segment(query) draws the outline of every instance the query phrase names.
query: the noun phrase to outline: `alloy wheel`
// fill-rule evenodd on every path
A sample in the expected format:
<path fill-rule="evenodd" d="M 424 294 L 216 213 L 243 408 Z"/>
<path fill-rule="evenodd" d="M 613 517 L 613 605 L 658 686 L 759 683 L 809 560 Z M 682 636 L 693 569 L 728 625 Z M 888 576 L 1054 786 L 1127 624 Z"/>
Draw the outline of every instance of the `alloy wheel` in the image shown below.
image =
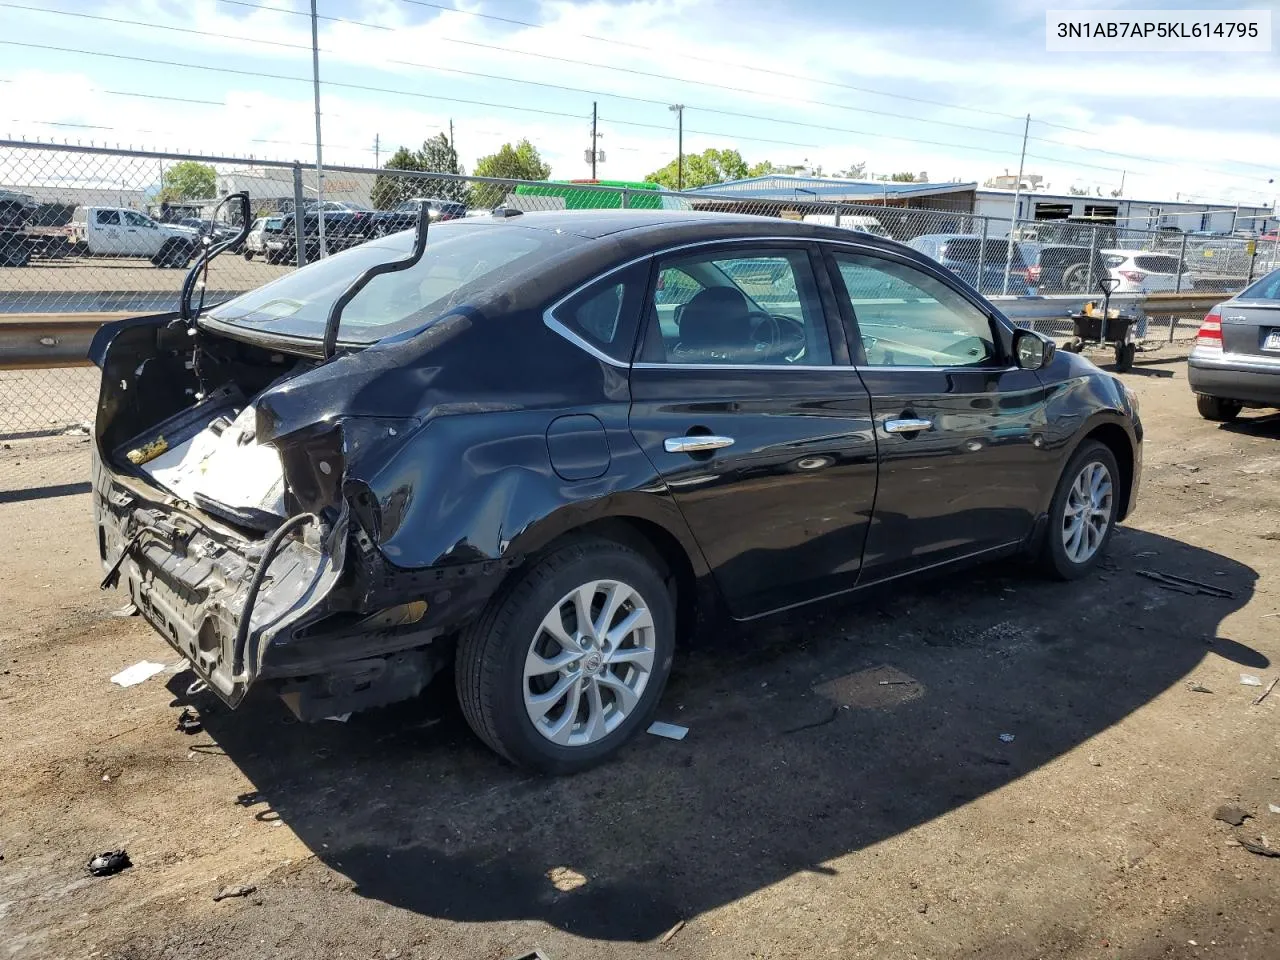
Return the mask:
<path fill-rule="evenodd" d="M 531 640 L 524 667 L 524 703 L 529 718 L 539 734 L 557 745 L 575 747 L 595 743 L 613 731 L 636 709 L 653 673 L 655 655 L 654 618 L 640 593 L 626 583 L 614 580 L 596 580 L 583 584 L 563 596 L 545 615 Z"/>
<path fill-rule="evenodd" d="M 1073 564 L 1084 564 L 1097 552 L 1105 537 L 1111 522 L 1113 507 L 1113 483 L 1109 469 L 1102 462 L 1090 461 L 1084 465 L 1071 486 L 1064 509 L 1061 534 L 1065 554 Z"/>

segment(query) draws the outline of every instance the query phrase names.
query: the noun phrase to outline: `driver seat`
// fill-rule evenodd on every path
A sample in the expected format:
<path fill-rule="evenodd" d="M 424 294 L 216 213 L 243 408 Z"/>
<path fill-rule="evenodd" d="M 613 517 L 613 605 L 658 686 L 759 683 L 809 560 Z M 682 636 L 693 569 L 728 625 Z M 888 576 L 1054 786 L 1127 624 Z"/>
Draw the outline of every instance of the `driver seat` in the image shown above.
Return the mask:
<path fill-rule="evenodd" d="M 750 305 L 745 295 L 735 287 L 710 287 L 700 291 L 686 303 L 680 315 L 680 339 L 672 352 L 683 362 L 713 362 L 732 363 L 755 362 L 758 358 L 754 339 Z"/>

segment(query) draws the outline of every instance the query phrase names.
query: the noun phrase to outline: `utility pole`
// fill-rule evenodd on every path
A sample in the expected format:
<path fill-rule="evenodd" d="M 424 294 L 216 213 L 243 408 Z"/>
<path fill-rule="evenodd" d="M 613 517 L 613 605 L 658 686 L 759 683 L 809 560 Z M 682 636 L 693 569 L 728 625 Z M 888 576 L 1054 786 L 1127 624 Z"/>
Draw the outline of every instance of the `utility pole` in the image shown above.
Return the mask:
<path fill-rule="evenodd" d="M 597 154 L 598 138 L 597 125 L 598 121 L 597 106 L 597 102 L 593 101 L 591 145 L 591 177 L 594 181 L 597 177 Z"/>
<path fill-rule="evenodd" d="M 317 196 L 319 255 L 323 259 L 327 254 L 325 236 L 321 119 L 318 40 L 317 0 L 310 0 L 313 62 L 313 81 L 315 112 L 316 146 Z M 299 263 L 303 260 L 305 251 L 300 249 L 297 254 Z M 302 211 L 295 211 L 295 219 L 304 215 Z"/>
<path fill-rule="evenodd" d="M 380 134 L 375 134 L 375 144 L 374 148 L 375 152 L 375 167 L 380 166 Z"/>
<path fill-rule="evenodd" d="M 449 144 L 451 149 L 456 153 L 456 149 L 454 145 L 454 127 L 452 118 L 449 119 Z"/>
<path fill-rule="evenodd" d="M 684 104 L 674 104 L 669 106 L 669 110 L 677 114 L 678 126 L 678 145 L 677 168 L 677 191 L 683 191 L 683 114 Z"/>
<path fill-rule="evenodd" d="M 1018 220 L 1021 188 L 1024 170 L 1027 140 L 1029 131 L 1030 115 L 1027 114 L 1024 126 L 1024 133 L 1017 180 L 1015 186 L 1010 230 L 1007 242 L 1006 261 L 1002 289 L 1004 295 L 1008 294 L 1010 272 L 1015 240 L 1016 225 Z"/>

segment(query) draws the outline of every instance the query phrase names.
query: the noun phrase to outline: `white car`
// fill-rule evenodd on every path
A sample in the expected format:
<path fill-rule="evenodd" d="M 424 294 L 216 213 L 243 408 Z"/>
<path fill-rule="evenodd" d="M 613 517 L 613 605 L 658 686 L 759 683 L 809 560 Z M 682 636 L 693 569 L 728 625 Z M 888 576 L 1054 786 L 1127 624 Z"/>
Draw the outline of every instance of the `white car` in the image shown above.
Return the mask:
<path fill-rule="evenodd" d="M 822 214 L 810 214 L 803 217 L 803 222 L 829 226 L 836 226 L 885 238 L 890 238 L 889 233 L 875 216 L 845 214 L 840 216 L 838 222 L 836 215 Z"/>
<path fill-rule="evenodd" d="M 254 220 L 244 242 L 243 256 L 247 260 L 251 260 L 255 254 L 262 254 L 266 251 L 264 232 L 268 217 L 261 217 Z"/>
<path fill-rule="evenodd" d="M 1192 279 L 1185 271 L 1185 265 L 1177 255 L 1130 249 L 1105 249 L 1100 252 L 1112 278 L 1120 282 L 1114 293 L 1146 293 L 1173 292 L 1179 289 L 1179 272 L 1182 272 L 1181 290 L 1190 290 L 1193 285 Z"/>

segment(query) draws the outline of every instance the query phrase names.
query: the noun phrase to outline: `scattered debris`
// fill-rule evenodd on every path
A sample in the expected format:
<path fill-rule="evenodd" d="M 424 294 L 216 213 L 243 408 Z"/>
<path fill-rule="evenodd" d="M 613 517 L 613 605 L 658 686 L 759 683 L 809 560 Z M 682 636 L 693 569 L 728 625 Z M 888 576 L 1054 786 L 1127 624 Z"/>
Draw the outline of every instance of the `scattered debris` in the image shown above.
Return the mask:
<path fill-rule="evenodd" d="M 1268 697 L 1280 681 L 1280 677 L 1278 677 L 1273 679 L 1263 692 L 1253 701 L 1253 705 L 1259 705 Z"/>
<path fill-rule="evenodd" d="M 660 721 L 655 721 L 649 727 L 647 732 L 654 735 L 677 741 L 683 740 L 689 731 L 689 728 L 681 725 L 673 724 Z"/>
<path fill-rule="evenodd" d="M 514 960 L 550 960 L 544 953 L 537 949 L 529 953 L 521 955 L 520 957 L 514 958 Z"/>
<path fill-rule="evenodd" d="M 835 721 L 839 715 L 840 707 L 832 707 L 829 715 L 821 719 L 783 730 L 783 735 L 796 733 L 805 730 L 811 729 L 829 724 Z"/>
<path fill-rule="evenodd" d="M 1088 762 L 1093 766 L 1098 767 L 1102 766 L 1102 762 L 1094 757 L 1090 757 Z"/>
<path fill-rule="evenodd" d="M 132 862 L 124 849 L 102 852 L 94 856 L 87 864 L 87 871 L 94 876 L 109 876 L 120 872 L 132 866 Z"/>
<path fill-rule="evenodd" d="M 1010 733 L 1003 733 L 999 735 L 999 740 L 1005 743 L 1012 743 L 1015 739 L 1015 735 Z"/>
<path fill-rule="evenodd" d="M 239 795 L 234 802 L 238 805 L 246 808 L 260 803 L 266 802 L 265 796 L 259 791 L 250 791 Z"/>
<path fill-rule="evenodd" d="M 244 897 L 254 893 L 257 889 L 255 885 L 237 885 L 223 887 L 211 898 L 216 902 L 231 898 Z"/>
<path fill-rule="evenodd" d="M 347 712 L 342 714 L 329 716 L 324 719 L 341 723 L 346 723 L 353 713 Z"/>
<path fill-rule="evenodd" d="M 928 910 L 928 906 L 927 902 L 921 902 L 917 907 L 917 912 L 920 914 L 926 914 Z"/>
<path fill-rule="evenodd" d="M 127 618 L 137 615 L 138 609 L 134 603 L 130 602 L 112 612 L 111 616 L 115 618 Z"/>
<path fill-rule="evenodd" d="M 686 921 L 682 919 L 672 926 L 669 930 L 665 932 L 659 940 L 659 944 L 667 944 L 681 931 L 686 924 Z"/>
<path fill-rule="evenodd" d="M 1208 694 L 1212 694 L 1213 691 L 1201 684 L 1195 684 L 1188 687 L 1190 692 Z"/>
<path fill-rule="evenodd" d="M 894 679 L 890 680 L 881 680 L 877 682 L 882 686 L 897 685 L 906 685 L 915 684 L 917 681 L 909 679 Z"/>
<path fill-rule="evenodd" d="M 1269 803 L 1268 806 L 1269 812 L 1276 814 L 1280 814 L 1280 805 L 1273 803 Z"/>
<path fill-rule="evenodd" d="M 166 668 L 164 664 L 143 660 L 121 671 L 110 678 L 111 682 L 123 687 L 129 687 L 140 683 L 161 672 Z"/>
<path fill-rule="evenodd" d="M 1175 465 L 1191 473 L 1199 472 L 1201 468 L 1199 465 L 1184 463 L 1180 463 Z"/>
<path fill-rule="evenodd" d="M 184 708 L 178 718 L 175 729 L 185 734 L 192 735 L 200 732 L 203 728 L 202 722 L 199 717 L 188 708 Z"/>
<path fill-rule="evenodd" d="M 1138 574 L 1152 580 L 1169 589 L 1193 595 L 1202 594 L 1222 598 L 1234 598 L 1234 593 L 1227 589 L 1198 581 L 1152 570 L 1137 570 Z"/>
<path fill-rule="evenodd" d="M 1238 841 L 1242 847 L 1248 851 L 1255 854 L 1267 857 L 1280 858 L 1280 848 L 1274 848 L 1264 844 L 1251 841 L 1242 838 Z"/>
<path fill-rule="evenodd" d="M 547 871 L 545 875 L 559 892 L 569 892 L 586 885 L 587 879 L 585 875 L 569 867 L 557 866 Z"/>
<path fill-rule="evenodd" d="M 1223 805 L 1218 807 L 1214 813 L 1214 819 L 1236 826 L 1242 825 L 1245 820 L 1253 816 L 1248 811 L 1236 806 Z"/>
<path fill-rule="evenodd" d="M 1262 680 L 1256 676 L 1242 673 L 1240 676 L 1240 684 L 1250 686 L 1262 686 Z"/>

